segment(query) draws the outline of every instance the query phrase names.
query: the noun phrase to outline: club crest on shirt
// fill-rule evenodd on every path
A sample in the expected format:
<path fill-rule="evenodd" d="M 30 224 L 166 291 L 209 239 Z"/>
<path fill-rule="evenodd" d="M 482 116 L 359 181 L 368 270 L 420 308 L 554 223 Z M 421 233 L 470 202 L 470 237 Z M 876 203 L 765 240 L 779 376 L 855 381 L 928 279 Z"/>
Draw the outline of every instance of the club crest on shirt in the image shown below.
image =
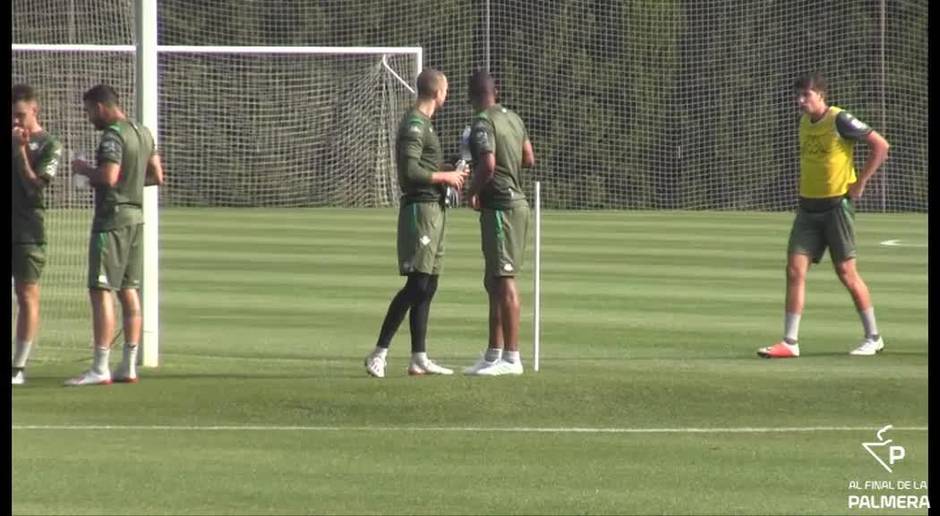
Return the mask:
<path fill-rule="evenodd" d="M 118 142 L 111 140 L 104 140 L 101 145 L 103 151 L 107 153 L 116 153 L 120 152 L 120 145 Z"/>
<path fill-rule="evenodd" d="M 474 132 L 472 137 L 475 144 L 480 147 L 486 147 L 488 143 L 488 137 L 486 131 L 482 130 L 478 130 Z"/>

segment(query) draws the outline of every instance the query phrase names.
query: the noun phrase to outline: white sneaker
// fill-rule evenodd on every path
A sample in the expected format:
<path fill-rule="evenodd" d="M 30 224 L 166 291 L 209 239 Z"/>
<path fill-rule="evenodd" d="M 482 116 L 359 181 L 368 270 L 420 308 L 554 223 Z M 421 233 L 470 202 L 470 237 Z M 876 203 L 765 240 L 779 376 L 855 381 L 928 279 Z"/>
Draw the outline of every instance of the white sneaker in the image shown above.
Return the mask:
<path fill-rule="evenodd" d="M 385 358 L 370 353 L 365 359 L 364 363 L 367 371 L 371 376 L 379 378 L 385 378 L 386 361 Z"/>
<path fill-rule="evenodd" d="M 25 377 L 22 370 L 16 371 L 16 373 L 12 375 L 12 385 L 21 385 L 25 384 Z"/>
<path fill-rule="evenodd" d="M 476 363 L 471 366 L 464 368 L 463 373 L 466 375 L 476 375 L 480 370 L 496 364 L 499 360 L 492 362 L 486 360 L 485 355 L 481 355 L 480 359 Z"/>
<path fill-rule="evenodd" d="M 511 362 L 501 359 L 500 360 L 486 367 L 479 370 L 474 374 L 481 376 L 514 375 L 522 375 L 524 371 L 521 361 L 517 362 Z"/>
<path fill-rule="evenodd" d="M 428 359 L 427 361 L 420 363 L 412 361 L 409 366 L 408 371 L 409 375 L 453 375 L 453 370 L 441 366 Z"/>
<path fill-rule="evenodd" d="M 867 338 L 855 349 L 850 352 L 850 355 L 859 356 L 872 356 L 880 352 L 884 349 L 884 343 L 883 339 L 880 335 L 877 340 L 872 340 L 871 338 Z"/>
<path fill-rule="evenodd" d="M 88 370 L 76 377 L 70 379 L 65 382 L 66 386 L 104 385 L 111 384 L 112 382 L 110 371 L 103 374 L 98 373 L 91 370 Z"/>
<path fill-rule="evenodd" d="M 138 383 L 140 378 L 136 375 L 129 375 L 125 367 L 119 367 L 116 371 L 111 374 L 112 382 L 117 383 Z"/>

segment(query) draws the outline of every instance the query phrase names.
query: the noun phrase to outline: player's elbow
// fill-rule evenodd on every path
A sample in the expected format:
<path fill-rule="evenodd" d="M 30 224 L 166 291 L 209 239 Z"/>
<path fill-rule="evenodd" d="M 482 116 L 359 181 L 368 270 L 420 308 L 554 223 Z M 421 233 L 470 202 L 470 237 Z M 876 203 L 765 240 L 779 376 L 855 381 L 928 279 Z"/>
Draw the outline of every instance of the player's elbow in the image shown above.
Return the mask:
<path fill-rule="evenodd" d="M 35 176 L 29 179 L 30 184 L 34 189 L 39 190 L 45 188 L 48 184 L 48 180 L 41 176 Z"/>
<path fill-rule="evenodd" d="M 531 168 L 535 166 L 536 162 L 534 155 L 525 155 L 523 158 L 523 166 L 527 168 Z"/>
<path fill-rule="evenodd" d="M 872 133 L 872 137 L 868 140 L 871 146 L 873 151 L 881 153 L 886 154 L 890 148 L 890 145 L 886 138 L 885 138 L 880 134 L 876 133 Z"/>
<path fill-rule="evenodd" d="M 434 174 L 418 167 L 415 167 L 408 170 L 405 175 L 407 182 L 411 184 L 434 184 Z"/>
<path fill-rule="evenodd" d="M 164 176 L 161 170 L 153 169 L 149 169 L 146 178 L 145 186 L 163 186 L 164 182 Z"/>

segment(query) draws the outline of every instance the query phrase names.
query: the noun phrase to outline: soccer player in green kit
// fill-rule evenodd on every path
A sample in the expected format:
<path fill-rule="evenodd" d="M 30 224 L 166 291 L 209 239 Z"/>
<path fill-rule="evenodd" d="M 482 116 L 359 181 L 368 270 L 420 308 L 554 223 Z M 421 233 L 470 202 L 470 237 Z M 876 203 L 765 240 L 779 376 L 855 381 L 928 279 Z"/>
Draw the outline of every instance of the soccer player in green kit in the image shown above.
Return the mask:
<path fill-rule="evenodd" d="M 471 207 L 480 211 L 481 236 L 485 267 L 484 285 L 489 297 L 489 344 L 484 356 L 474 365 L 465 369 L 464 374 L 486 376 L 523 374 L 523 367 L 518 348 L 518 339 L 520 319 L 520 300 L 515 278 L 522 268 L 530 219 L 529 207 L 520 185 L 520 175 L 522 167 L 534 167 L 535 155 L 524 124 L 517 114 L 497 103 L 497 92 L 494 81 L 487 72 L 482 70 L 474 73 L 470 80 L 469 91 L 470 100 L 476 113 L 471 124 L 469 143 L 474 169 L 468 193 Z"/>
<path fill-rule="evenodd" d="M 93 363 L 89 370 L 67 381 L 65 385 L 74 386 L 108 384 L 112 382 L 137 383 L 136 359 L 141 333 L 141 311 L 139 293 L 143 254 L 143 186 L 163 185 L 163 168 L 150 130 L 124 115 L 115 90 L 104 84 L 92 87 L 83 96 L 85 112 L 94 127 L 103 132 L 96 154 L 96 167 L 82 160 L 72 160 L 73 173 L 87 176 L 95 192 L 95 209 L 89 244 L 88 286 L 93 313 L 94 343 Z M 111 342 L 116 323 L 112 299 L 112 290 L 116 290 L 122 309 L 125 340 L 122 363 L 112 376 L 108 362 Z"/>
<path fill-rule="evenodd" d="M 852 297 L 862 323 L 864 335 L 862 342 L 849 353 L 854 356 L 871 356 L 882 351 L 885 345 L 877 327 L 869 289 L 857 270 L 854 222 L 855 209 L 854 204 L 862 195 L 868 182 L 887 158 L 889 144 L 883 136 L 841 108 L 827 105 L 827 83 L 819 73 L 810 73 L 799 78 L 793 85 L 802 115 L 799 128 L 800 164 L 799 207 L 791 230 L 788 251 L 784 336 L 777 344 L 758 349 L 758 355 L 767 358 L 795 358 L 799 356 L 798 331 L 804 304 L 806 275 L 811 263 L 819 263 L 827 247 L 837 275 Z M 857 142 L 864 142 L 870 149 L 867 161 L 857 176 L 854 164 L 854 148 Z"/>
<path fill-rule="evenodd" d="M 12 386 L 25 384 L 24 372 L 39 325 L 39 282 L 45 263 L 46 244 L 44 222 L 45 205 L 44 190 L 56 175 L 61 158 L 62 146 L 56 138 L 44 130 L 38 119 L 39 106 L 36 94 L 30 86 L 18 83 L 12 87 L 12 217 L 11 268 L 18 308 L 15 348 L 12 366 Z"/>
<path fill-rule="evenodd" d="M 454 372 L 431 361 L 426 354 L 426 337 L 430 305 L 436 291 L 442 267 L 446 221 L 445 190 L 448 186 L 459 192 L 468 173 L 464 171 L 446 170 L 453 167 L 444 166 L 441 146 L 430 119 L 444 105 L 448 87 L 446 77 L 438 70 L 426 69 L 419 74 L 417 81 L 418 98 L 416 104 L 405 113 L 399 125 L 396 141 L 396 160 L 399 182 L 402 193 L 398 217 L 397 242 L 399 273 L 408 278 L 405 285 L 393 298 L 382 325 L 375 349 L 365 359 L 366 372 L 375 377 L 385 377 L 388 348 L 406 313 L 409 314 L 412 354 L 407 373 L 411 375 L 450 375 Z"/>

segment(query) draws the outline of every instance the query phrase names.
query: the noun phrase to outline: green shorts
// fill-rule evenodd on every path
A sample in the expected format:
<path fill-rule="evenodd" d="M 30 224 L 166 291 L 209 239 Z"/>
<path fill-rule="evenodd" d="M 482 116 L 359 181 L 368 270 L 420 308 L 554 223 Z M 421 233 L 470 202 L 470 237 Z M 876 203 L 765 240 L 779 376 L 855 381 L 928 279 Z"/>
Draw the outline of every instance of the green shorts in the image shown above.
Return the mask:
<path fill-rule="evenodd" d="M 819 263 L 828 246 L 833 263 L 839 263 L 856 257 L 856 248 L 854 230 L 855 207 L 850 198 L 844 198 L 838 205 L 826 211 L 818 212 L 811 212 L 799 207 L 789 238 L 788 254 L 798 254 L 809 255 L 814 263 Z"/>
<path fill-rule="evenodd" d="M 487 277 L 512 277 L 521 271 L 524 264 L 524 257 L 528 236 L 530 220 L 530 211 L 526 200 L 514 202 L 512 209 L 482 209 L 480 217 L 482 248 L 485 261 L 485 273 Z"/>
<path fill-rule="evenodd" d="M 88 287 L 92 289 L 140 289 L 143 259 L 143 224 L 138 224 L 101 232 L 91 232 L 88 257 Z"/>
<path fill-rule="evenodd" d="M 46 260 L 45 254 L 46 244 L 25 244 L 13 243 L 11 253 L 11 270 L 12 276 L 17 283 L 38 283 L 43 271 Z"/>
<path fill-rule="evenodd" d="M 445 245 L 446 210 L 437 202 L 415 202 L 402 204 L 399 210 L 397 238 L 397 248 L 399 271 L 401 275 L 420 273 L 439 275 L 442 269 Z"/>

